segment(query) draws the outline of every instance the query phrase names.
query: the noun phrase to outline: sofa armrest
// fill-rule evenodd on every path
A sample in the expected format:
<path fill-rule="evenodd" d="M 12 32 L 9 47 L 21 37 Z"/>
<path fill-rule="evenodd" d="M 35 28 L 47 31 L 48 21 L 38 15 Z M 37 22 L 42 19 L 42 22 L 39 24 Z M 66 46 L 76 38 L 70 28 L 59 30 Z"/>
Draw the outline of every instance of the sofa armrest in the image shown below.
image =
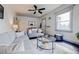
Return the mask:
<path fill-rule="evenodd" d="M 63 42 L 65 42 L 74 46 L 78 48 L 79 48 L 79 42 L 74 41 L 70 40 L 68 40 L 64 39 Z"/>

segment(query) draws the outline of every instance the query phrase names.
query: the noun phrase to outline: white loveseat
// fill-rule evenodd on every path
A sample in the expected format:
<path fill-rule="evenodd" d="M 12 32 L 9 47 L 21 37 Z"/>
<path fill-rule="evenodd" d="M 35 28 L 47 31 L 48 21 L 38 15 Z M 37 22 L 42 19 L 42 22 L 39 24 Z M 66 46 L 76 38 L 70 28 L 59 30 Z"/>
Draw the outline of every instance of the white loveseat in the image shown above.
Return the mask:
<path fill-rule="evenodd" d="M 16 37 L 16 33 L 14 31 L 10 31 L 10 32 L 1 33 L 0 36 L 0 54 L 13 53 L 14 53 L 19 50 L 19 48 L 23 45 L 21 45 L 24 39 L 24 36 Z"/>

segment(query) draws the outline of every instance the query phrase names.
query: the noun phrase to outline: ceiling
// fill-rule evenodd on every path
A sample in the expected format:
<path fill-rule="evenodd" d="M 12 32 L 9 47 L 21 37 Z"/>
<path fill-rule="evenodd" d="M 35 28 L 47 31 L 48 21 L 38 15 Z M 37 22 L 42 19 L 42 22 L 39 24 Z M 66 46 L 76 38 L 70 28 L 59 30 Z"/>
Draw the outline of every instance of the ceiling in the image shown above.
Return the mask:
<path fill-rule="evenodd" d="M 44 8 L 46 9 L 42 11 L 43 13 L 44 14 L 39 14 L 38 12 L 35 14 L 33 14 L 33 11 L 28 11 L 28 9 L 34 9 L 33 4 L 10 4 L 9 7 L 10 7 L 12 11 L 16 13 L 16 15 L 25 16 L 38 17 L 40 17 L 44 15 L 45 14 L 46 14 L 51 11 L 60 6 L 62 4 L 34 4 L 37 5 L 38 8 Z"/>

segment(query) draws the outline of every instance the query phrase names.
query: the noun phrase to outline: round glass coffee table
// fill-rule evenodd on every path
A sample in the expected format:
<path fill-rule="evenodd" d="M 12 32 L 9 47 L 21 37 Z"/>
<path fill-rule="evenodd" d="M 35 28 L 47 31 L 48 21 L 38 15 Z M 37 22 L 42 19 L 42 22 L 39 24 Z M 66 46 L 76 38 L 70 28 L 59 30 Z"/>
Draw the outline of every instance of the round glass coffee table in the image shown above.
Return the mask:
<path fill-rule="evenodd" d="M 39 48 L 45 50 L 52 50 L 52 54 L 53 52 L 53 48 L 54 50 L 53 43 L 54 43 L 56 39 L 53 37 L 52 36 L 48 37 L 42 36 L 44 37 L 37 38 L 37 48 Z"/>

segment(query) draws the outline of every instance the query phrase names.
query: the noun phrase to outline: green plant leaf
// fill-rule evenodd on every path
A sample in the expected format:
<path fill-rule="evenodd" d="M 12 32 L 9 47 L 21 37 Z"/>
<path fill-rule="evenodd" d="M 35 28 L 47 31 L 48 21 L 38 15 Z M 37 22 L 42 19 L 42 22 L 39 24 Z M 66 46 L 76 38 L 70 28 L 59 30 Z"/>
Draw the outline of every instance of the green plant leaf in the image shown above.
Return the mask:
<path fill-rule="evenodd" d="M 79 40 L 79 32 L 78 33 L 77 31 L 76 36 Z"/>

